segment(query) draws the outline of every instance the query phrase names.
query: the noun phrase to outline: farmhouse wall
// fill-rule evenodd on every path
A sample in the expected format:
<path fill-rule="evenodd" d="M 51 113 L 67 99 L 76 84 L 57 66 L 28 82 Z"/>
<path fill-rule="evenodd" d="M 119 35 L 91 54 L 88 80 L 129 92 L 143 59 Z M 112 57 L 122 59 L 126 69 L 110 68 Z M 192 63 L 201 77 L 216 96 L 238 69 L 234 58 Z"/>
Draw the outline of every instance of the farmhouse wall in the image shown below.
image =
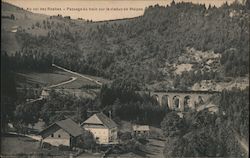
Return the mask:
<path fill-rule="evenodd" d="M 59 129 L 59 130 L 55 132 L 49 136 L 44 139 L 43 142 L 46 142 L 52 145 L 57 146 L 61 145 L 70 146 L 70 135 L 62 129 Z"/>
<path fill-rule="evenodd" d="M 85 130 L 87 130 L 91 132 L 93 134 L 97 141 L 97 143 L 104 144 L 109 142 L 109 130 L 106 128 L 95 128 L 85 127 Z"/>

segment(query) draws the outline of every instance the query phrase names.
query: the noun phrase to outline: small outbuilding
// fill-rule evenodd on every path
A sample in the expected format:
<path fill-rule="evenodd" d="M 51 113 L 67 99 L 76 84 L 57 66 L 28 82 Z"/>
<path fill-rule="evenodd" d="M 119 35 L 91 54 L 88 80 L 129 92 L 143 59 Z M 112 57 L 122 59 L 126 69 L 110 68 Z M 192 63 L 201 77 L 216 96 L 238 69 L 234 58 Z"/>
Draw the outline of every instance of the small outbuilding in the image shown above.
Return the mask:
<path fill-rule="evenodd" d="M 149 126 L 147 125 L 133 125 L 133 135 L 136 136 L 147 136 L 145 137 L 149 136 L 150 130 Z"/>
<path fill-rule="evenodd" d="M 42 138 L 42 143 L 45 142 L 55 146 L 63 145 L 71 147 L 73 147 L 75 144 L 77 137 L 83 134 L 83 130 L 77 123 L 70 119 L 65 119 L 67 120 L 62 120 L 54 123 L 46 128 L 47 129 L 42 130 L 39 134 Z"/>

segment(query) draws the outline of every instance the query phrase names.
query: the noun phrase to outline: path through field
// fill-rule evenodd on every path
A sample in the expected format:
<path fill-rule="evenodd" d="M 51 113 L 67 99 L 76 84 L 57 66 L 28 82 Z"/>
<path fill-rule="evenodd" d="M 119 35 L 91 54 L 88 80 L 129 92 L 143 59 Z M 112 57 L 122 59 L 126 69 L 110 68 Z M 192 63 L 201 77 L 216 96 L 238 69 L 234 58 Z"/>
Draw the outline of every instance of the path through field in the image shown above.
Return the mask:
<path fill-rule="evenodd" d="M 102 83 L 100 83 L 100 81 L 93 79 L 78 73 L 67 69 L 62 67 L 55 64 L 53 64 L 51 65 L 59 69 L 70 73 L 81 77 L 88 80 L 93 82 L 99 85 L 102 85 Z"/>
<path fill-rule="evenodd" d="M 63 81 L 63 82 L 48 86 L 49 87 L 44 87 L 44 89 L 57 87 L 60 86 L 70 83 L 76 80 L 78 78 L 76 77 L 71 77 L 70 80 L 66 81 Z M 39 100 L 42 100 L 43 98 L 41 95 L 39 98 L 35 99 L 30 99 L 25 103 L 31 103 L 35 102 Z"/>
<path fill-rule="evenodd" d="M 64 71 L 70 73 L 74 75 L 76 75 L 83 78 L 93 82 L 98 85 L 102 85 L 103 84 L 99 81 L 83 75 L 76 72 L 74 72 L 65 68 L 59 66 L 55 64 L 52 64 L 52 66 Z M 71 80 L 60 82 L 62 83 L 59 83 L 42 88 L 44 89 L 53 88 L 67 84 L 68 84 L 78 79 L 76 78 L 78 77 L 73 77 L 73 76 L 69 79 Z M 39 98 L 35 99 L 28 99 L 30 100 L 25 103 L 32 103 L 43 99 L 43 98 L 41 95 Z"/>
<path fill-rule="evenodd" d="M 240 135 L 235 131 L 234 130 L 235 136 L 235 137 L 239 143 L 242 149 L 246 152 L 248 158 L 249 152 L 249 145 L 245 139 L 240 137 Z"/>
<path fill-rule="evenodd" d="M 78 78 L 76 77 L 71 77 L 71 79 L 67 81 L 62 82 L 57 84 L 51 85 L 47 87 L 44 87 L 44 89 L 48 88 L 52 88 L 63 85 L 70 83 L 76 80 Z M 35 99 L 28 99 L 30 100 L 25 103 L 32 103 L 43 99 L 43 98 L 41 95 L 39 98 Z"/>
<path fill-rule="evenodd" d="M 8 134 L 10 134 L 18 136 L 28 137 L 35 140 L 40 141 L 41 141 L 42 137 L 38 135 L 37 135 L 23 134 L 15 132 L 8 132 Z"/>
<path fill-rule="evenodd" d="M 45 88 L 54 88 L 55 87 L 64 85 L 74 81 L 78 78 L 76 77 L 71 77 L 71 79 L 67 81 L 59 83 L 59 84 L 52 85 Z"/>

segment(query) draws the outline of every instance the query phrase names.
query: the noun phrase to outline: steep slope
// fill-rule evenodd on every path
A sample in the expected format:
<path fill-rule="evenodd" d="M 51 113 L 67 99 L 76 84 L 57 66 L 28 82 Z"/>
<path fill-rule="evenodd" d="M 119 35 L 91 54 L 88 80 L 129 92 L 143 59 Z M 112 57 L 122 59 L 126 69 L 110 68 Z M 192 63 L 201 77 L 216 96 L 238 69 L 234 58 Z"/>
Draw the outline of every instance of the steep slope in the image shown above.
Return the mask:
<path fill-rule="evenodd" d="M 18 30 L 23 30 L 23 29 L 27 30 L 32 24 L 47 18 L 47 16 L 39 14 L 35 14 L 22 9 L 8 3 L 2 2 L 1 9 L 1 16 L 2 14 L 1 21 L 1 39 L 2 43 L 1 51 L 5 50 L 6 51 L 10 54 L 14 54 L 17 50 L 18 52 L 22 47 L 22 43 L 21 41 L 17 41 L 15 34 Z"/>
<path fill-rule="evenodd" d="M 60 16 L 47 18 L 44 23 L 42 20 L 39 25 L 29 30 L 16 32 L 16 37 L 23 41 L 22 48 L 18 53 L 17 59 L 23 58 L 21 54 L 27 54 L 23 63 L 17 63 L 13 64 L 25 68 L 28 61 L 31 62 L 35 57 L 36 63 L 42 60 L 46 55 L 46 60 L 52 60 L 52 55 L 55 63 L 81 73 L 86 73 L 105 77 L 110 79 L 123 78 L 135 78 L 140 81 L 149 84 L 153 84 L 156 82 L 168 82 L 168 89 L 176 89 L 190 88 L 195 83 L 204 80 L 221 80 L 225 77 L 245 76 L 249 70 L 248 64 L 249 48 L 245 46 L 249 45 L 249 10 L 245 7 L 239 4 L 225 5 L 219 8 L 210 8 L 206 9 L 204 5 L 200 5 L 189 3 L 179 3 L 164 7 L 157 6 L 147 8 L 144 15 L 137 18 L 124 20 L 96 23 L 66 19 Z M 198 53 L 189 54 L 197 57 L 198 62 L 190 58 L 190 61 L 184 61 L 191 48 Z M 214 59 L 209 57 L 199 57 L 205 55 L 211 51 L 213 56 L 218 56 Z M 187 72 L 183 70 L 183 66 L 188 66 Z M 33 36 L 38 34 L 44 36 Z M 177 64 L 175 69 L 173 64 Z"/>

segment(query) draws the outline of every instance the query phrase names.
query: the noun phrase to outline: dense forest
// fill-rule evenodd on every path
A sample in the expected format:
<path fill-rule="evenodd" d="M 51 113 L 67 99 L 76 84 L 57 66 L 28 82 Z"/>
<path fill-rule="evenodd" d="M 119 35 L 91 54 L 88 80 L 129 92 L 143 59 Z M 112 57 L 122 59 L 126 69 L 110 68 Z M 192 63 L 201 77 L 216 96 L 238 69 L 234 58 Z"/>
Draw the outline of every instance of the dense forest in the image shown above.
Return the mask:
<path fill-rule="evenodd" d="M 242 152 L 237 139 L 237 135 L 239 135 L 249 143 L 249 89 L 242 91 L 238 90 L 232 91 L 223 91 L 222 96 L 220 100 L 220 112 L 217 114 L 212 114 L 206 110 L 198 112 L 193 112 L 189 113 L 182 119 L 174 112 L 167 113 L 161 124 L 162 128 L 167 139 L 165 147 L 164 155 L 167 157 L 236 157 L 245 157 Z"/>
<path fill-rule="evenodd" d="M 229 5 L 226 3 L 218 8 L 214 6 L 205 7 L 205 5 L 188 3 L 174 3 L 174 0 L 170 6 L 165 7 L 157 5 L 146 8 L 144 15 L 137 18 L 126 20 L 122 22 L 117 21 L 94 23 L 90 22 L 84 25 L 80 26 L 70 21 L 54 22 L 52 18 L 33 24 L 29 29 L 37 28 L 47 30 L 48 34 L 45 36 L 35 36 L 28 33 L 28 30 L 23 29 L 19 29 L 16 35 L 17 39 L 22 43 L 22 49 L 12 56 L 13 60 L 13 68 L 18 69 L 28 68 L 35 70 L 44 70 L 49 69 L 49 63 L 53 58 L 55 63 L 73 70 L 83 73 L 101 76 L 111 79 L 124 78 L 134 78 L 148 84 L 154 81 L 174 80 L 185 77 L 186 86 L 191 86 L 194 79 L 196 82 L 205 79 L 216 79 L 226 77 L 232 77 L 245 76 L 249 71 L 249 47 L 245 47 L 249 44 L 249 10 L 246 6 L 236 2 Z M 177 75 L 170 71 L 162 72 L 167 63 L 171 64 L 175 63 L 179 57 L 186 53 L 186 48 L 193 48 L 204 52 L 209 51 L 213 51 L 221 55 L 220 62 L 220 69 L 198 71 L 199 67 L 193 67 L 190 75 Z M 199 75 L 195 75 L 197 71 Z"/>
<path fill-rule="evenodd" d="M 13 121 L 14 112 L 15 108 L 15 103 L 17 99 L 17 96 L 15 83 L 14 74 L 12 73 L 10 68 L 11 66 L 8 56 L 6 53 L 2 53 L 1 56 L 1 76 L 5 76 L 3 77 L 1 77 L 1 132 L 4 131 L 5 131 L 7 123 Z"/>

